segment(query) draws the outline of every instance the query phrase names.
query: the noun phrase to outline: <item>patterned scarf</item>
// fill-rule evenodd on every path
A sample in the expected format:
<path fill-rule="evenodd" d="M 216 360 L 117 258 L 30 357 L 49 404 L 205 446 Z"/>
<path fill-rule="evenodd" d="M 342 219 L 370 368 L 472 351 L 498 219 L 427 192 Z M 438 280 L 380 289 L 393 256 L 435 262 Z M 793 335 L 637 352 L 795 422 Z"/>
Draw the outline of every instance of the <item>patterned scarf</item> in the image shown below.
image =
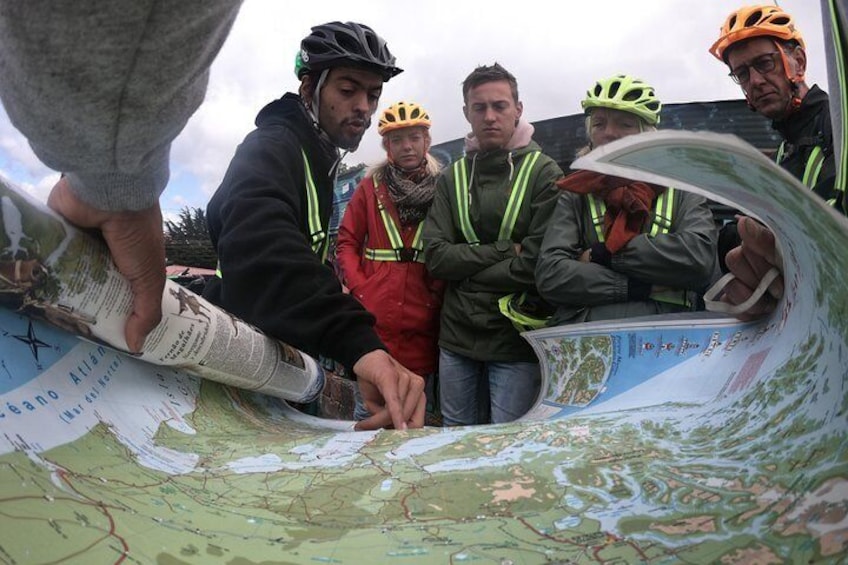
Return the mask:
<path fill-rule="evenodd" d="M 615 253 L 625 246 L 631 239 L 640 234 L 643 226 L 651 214 L 653 200 L 663 189 L 657 186 L 589 171 L 582 170 L 571 174 L 557 181 L 558 188 L 581 194 L 592 194 L 604 200 L 606 207 L 604 222 L 605 245 L 611 253 Z"/>
<path fill-rule="evenodd" d="M 402 226 L 417 225 L 425 218 L 435 194 L 436 177 L 428 173 L 426 160 L 421 166 L 412 171 L 404 171 L 393 164 L 387 164 L 384 170 L 385 180 L 389 195 L 397 209 Z"/>

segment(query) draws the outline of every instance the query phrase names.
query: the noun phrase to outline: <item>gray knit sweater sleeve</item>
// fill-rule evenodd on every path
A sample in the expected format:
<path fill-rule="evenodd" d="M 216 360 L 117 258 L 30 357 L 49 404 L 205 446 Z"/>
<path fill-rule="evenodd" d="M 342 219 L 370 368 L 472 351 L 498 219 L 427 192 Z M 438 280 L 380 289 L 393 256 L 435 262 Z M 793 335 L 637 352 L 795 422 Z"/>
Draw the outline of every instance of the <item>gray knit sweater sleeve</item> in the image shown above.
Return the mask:
<path fill-rule="evenodd" d="M 238 11 L 240 0 L 114 0 L 91 2 L 76 0 L 0 0 L 0 97 L 13 124 L 27 137 L 36 155 L 50 168 L 67 173 L 74 193 L 89 204 L 103 210 L 138 210 L 154 205 L 168 182 L 170 145 L 204 98 L 211 64 L 227 36 Z"/>

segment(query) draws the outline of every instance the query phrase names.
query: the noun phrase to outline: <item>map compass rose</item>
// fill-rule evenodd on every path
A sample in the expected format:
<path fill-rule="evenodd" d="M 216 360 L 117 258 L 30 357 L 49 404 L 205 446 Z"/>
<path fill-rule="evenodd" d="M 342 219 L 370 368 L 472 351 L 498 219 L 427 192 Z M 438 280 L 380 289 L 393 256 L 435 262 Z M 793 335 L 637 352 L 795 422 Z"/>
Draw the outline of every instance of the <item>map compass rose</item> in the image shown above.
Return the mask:
<path fill-rule="evenodd" d="M 37 363 L 38 360 L 38 354 L 39 348 L 50 348 L 50 345 L 42 341 L 35 335 L 35 331 L 33 327 L 32 321 L 29 321 L 28 331 L 26 335 L 12 335 L 12 337 L 28 345 Z"/>

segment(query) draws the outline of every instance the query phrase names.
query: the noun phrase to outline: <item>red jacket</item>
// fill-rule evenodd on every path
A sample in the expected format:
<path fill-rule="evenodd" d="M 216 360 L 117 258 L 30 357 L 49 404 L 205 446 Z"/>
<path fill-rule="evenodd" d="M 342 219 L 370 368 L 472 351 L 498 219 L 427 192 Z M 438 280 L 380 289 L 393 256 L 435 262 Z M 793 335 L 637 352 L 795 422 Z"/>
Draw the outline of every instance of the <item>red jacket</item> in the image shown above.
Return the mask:
<path fill-rule="evenodd" d="M 421 375 L 433 374 L 437 369 L 438 351 L 437 347 L 439 319 L 444 283 L 431 277 L 422 262 L 372 261 L 363 257 L 365 248 L 388 249 L 392 247 L 377 204 L 378 193 L 397 226 L 406 247 L 411 247 L 418 226 L 401 227 L 396 209 L 384 184 L 376 190 L 372 178 L 368 177 L 361 181 L 347 207 L 339 229 L 336 252 L 337 260 L 345 282 L 350 291 L 376 318 L 376 331 L 391 355 L 407 368 Z"/>

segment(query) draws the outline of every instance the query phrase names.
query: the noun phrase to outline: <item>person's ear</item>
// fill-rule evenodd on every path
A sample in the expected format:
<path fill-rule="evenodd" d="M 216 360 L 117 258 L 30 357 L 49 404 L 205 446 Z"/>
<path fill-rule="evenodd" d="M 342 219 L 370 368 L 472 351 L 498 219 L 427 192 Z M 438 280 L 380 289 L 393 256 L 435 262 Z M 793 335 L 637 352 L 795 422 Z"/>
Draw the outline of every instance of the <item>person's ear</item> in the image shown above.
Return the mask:
<path fill-rule="evenodd" d="M 467 105 L 463 105 L 463 114 L 468 122 L 470 123 L 471 122 L 469 114 Z"/>
<path fill-rule="evenodd" d="M 805 50 L 801 46 L 796 46 L 790 55 L 790 58 L 794 61 L 795 69 L 795 76 L 802 78 L 805 76 L 807 63 L 806 54 Z"/>
<path fill-rule="evenodd" d="M 516 124 L 521 117 L 523 112 L 523 104 L 520 100 L 516 103 L 517 113 L 517 117 Z"/>
<path fill-rule="evenodd" d="M 312 93 L 314 92 L 313 85 L 314 77 L 309 74 L 305 74 L 301 80 L 301 83 L 299 89 L 299 94 L 302 99 L 307 107 L 311 107 L 312 101 Z"/>

